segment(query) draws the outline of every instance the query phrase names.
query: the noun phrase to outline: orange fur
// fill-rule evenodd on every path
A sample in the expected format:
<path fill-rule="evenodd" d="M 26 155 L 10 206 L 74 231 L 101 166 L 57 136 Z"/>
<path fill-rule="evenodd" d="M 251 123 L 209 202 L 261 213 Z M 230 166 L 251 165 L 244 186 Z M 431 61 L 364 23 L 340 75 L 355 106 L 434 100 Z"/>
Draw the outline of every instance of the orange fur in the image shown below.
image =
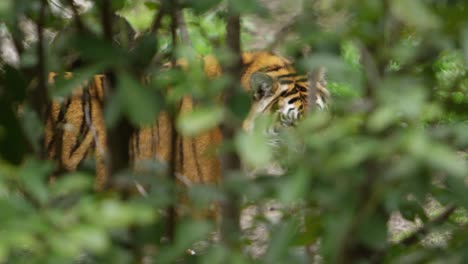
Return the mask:
<path fill-rule="evenodd" d="M 75 170 L 88 154 L 93 154 L 96 161 L 96 188 L 101 188 L 107 177 L 105 162 L 106 143 L 106 131 L 103 115 L 103 101 L 105 81 L 103 75 L 97 75 L 91 81 L 73 92 L 72 96 L 62 102 L 54 101 L 51 106 L 50 115 L 47 122 L 45 132 L 45 141 L 50 159 L 58 159 L 64 170 Z M 217 184 L 220 180 L 221 169 L 219 160 L 213 151 L 214 147 L 222 142 L 222 137 L 219 127 L 192 137 L 182 136 L 176 133 L 175 168 L 183 183 Z M 242 55 L 244 67 L 240 82 L 243 88 L 247 91 L 251 90 L 250 83 L 251 76 L 259 71 L 269 75 L 274 82 L 272 93 L 277 101 L 277 105 L 281 107 L 294 98 L 294 107 L 304 109 L 307 103 L 298 87 L 308 85 L 303 76 L 296 75 L 296 71 L 288 60 L 269 52 L 247 52 Z M 172 127 L 167 113 L 162 111 L 151 126 L 139 128 L 129 143 L 132 155 L 132 162 L 138 167 L 139 162 L 147 160 L 168 162 L 172 156 L 171 147 Z M 204 58 L 204 71 L 207 77 L 212 78 L 219 76 L 222 72 L 220 65 L 214 57 L 209 56 Z M 273 111 L 274 107 L 259 109 L 263 102 L 259 101 L 253 103 L 248 117 L 244 123 L 244 127 L 249 127 L 258 115 L 268 111 Z M 185 96 L 180 103 L 179 113 L 190 111 L 194 108 L 194 102 L 191 97 Z M 49 82 L 54 83 L 55 74 L 51 73 Z M 72 78 L 69 73 L 65 78 Z"/>

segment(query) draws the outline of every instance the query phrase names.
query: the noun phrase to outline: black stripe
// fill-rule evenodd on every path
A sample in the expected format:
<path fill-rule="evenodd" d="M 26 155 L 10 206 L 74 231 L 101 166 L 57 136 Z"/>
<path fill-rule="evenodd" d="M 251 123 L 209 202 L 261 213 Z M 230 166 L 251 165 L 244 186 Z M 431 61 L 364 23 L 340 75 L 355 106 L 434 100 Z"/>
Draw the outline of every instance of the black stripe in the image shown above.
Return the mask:
<path fill-rule="evenodd" d="M 264 72 L 268 72 L 277 71 L 283 68 L 284 68 L 284 64 L 283 66 L 281 65 L 274 65 L 270 66 L 267 66 L 259 69 L 259 71 Z"/>
<path fill-rule="evenodd" d="M 277 102 L 278 102 L 278 100 L 280 96 L 276 96 L 278 97 L 273 98 L 271 102 L 270 100 L 270 102 L 264 109 L 264 111 L 268 110 L 271 105 Z"/>
<path fill-rule="evenodd" d="M 288 104 L 292 104 L 298 100 L 299 100 L 299 97 L 295 97 L 293 98 L 288 100 Z"/>
<path fill-rule="evenodd" d="M 65 102 L 65 106 L 61 104 L 58 116 L 56 122 L 54 122 L 53 117 L 51 117 L 52 119 L 51 124 L 52 122 L 52 133 L 53 133 L 50 141 L 47 147 L 48 152 L 50 152 L 54 143 L 56 139 L 58 129 L 64 129 L 62 128 L 57 128 L 57 125 L 63 123 L 64 120 L 68 109 L 71 103 L 71 101 L 69 97 Z M 57 151 L 56 149 L 54 158 L 52 159 L 56 159 Z"/>
<path fill-rule="evenodd" d="M 302 77 L 298 79 L 297 78 L 296 82 L 308 82 L 308 78 L 306 77 Z"/>
<path fill-rule="evenodd" d="M 99 95 L 99 88 L 97 84 L 96 88 L 96 96 L 97 100 L 99 103 L 101 109 L 104 109 L 104 99 L 106 94 L 105 87 L 105 76 L 101 76 L 99 77 L 100 81 L 100 84 L 102 92 L 102 99 Z"/>
<path fill-rule="evenodd" d="M 278 79 L 293 77 L 297 76 L 296 75 L 295 73 L 291 73 L 289 74 L 285 74 L 277 76 Z"/>
<path fill-rule="evenodd" d="M 191 140 L 192 150 L 192 155 L 195 162 L 197 173 L 197 174 L 199 177 L 199 182 L 201 183 L 203 179 L 203 175 L 201 170 L 200 165 L 198 161 L 198 158 L 196 150 L 196 144 L 194 139 Z"/>
<path fill-rule="evenodd" d="M 86 105 L 89 101 L 90 107 L 90 111 L 91 109 L 91 103 L 89 89 L 91 89 L 92 85 L 89 86 L 91 87 L 84 87 L 82 90 L 81 103 L 81 107 L 83 115 L 81 119 L 81 122 L 79 132 L 77 138 L 76 136 L 76 141 L 70 152 L 69 157 L 71 157 L 81 144 L 83 139 L 84 139 L 88 132 L 89 128 L 86 124 L 85 118 L 86 112 Z M 89 114 L 92 115 L 92 113 Z"/>
<path fill-rule="evenodd" d="M 184 169 L 183 152 L 183 137 L 176 134 L 176 140 L 177 138 L 176 143 L 178 139 L 179 152 L 178 155 L 179 153 L 180 169 L 180 173 L 182 174 L 184 173 Z M 176 167 L 175 166 L 174 171 L 176 171 Z"/>
<path fill-rule="evenodd" d="M 69 107 L 71 103 L 71 99 L 69 97 L 66 101 L 65 106 L 64 108 L 63 105 L 61 105 L 56 124 L 61 123 L 64 121 L 64 120 Z"/>
<path fill-rule="evenodd" d="M 173 123 L 172 128 L 174 130 L 172 134 L 175 136 L 176 136 L 176 143 L 178 138 L 179 140 L 179 145 L 178 143 L 179 149 L 180 169 L 180 173 L 182 174 L 184 173 L 184 169 L 183 152 L 183 137 L 178 134 L 174 124 Z M 179 105 L 178 110 L 179 114 L 183 106 L 183 99 L 181 99 Z M 176 168 L 174 168 L 174 173 L 176 170 Z M 174 120 L 170 120 L 171 123 Z"/>
<path fill-rule="evenodd" d="M 138 129 L 135 131 L 136 135 L 135 133 L 136 138 L 135 143 L 135 157 L 137 157 L 140 153 L 140 129 Z"/>
<path fill-rule="evenodd" d="M 281 96 L 286 97 L 287 97 L 289 96 L 297 93 L 297 90 L 295 89 L 289 89 L 291 90 L 286 90 L 287 93 Z"/>
<path fill-rule="evenodd" d="M 279 83 L 282 84 L 291 84 L 295 82 L 292 80 L 279 80 Z"/>
<path fill-rule="evenodd" d="M 296 83 L 295 86 L 295 87 L 301 91 L 302 92 L 306 93 L 308 90 L 306 87 Z"/>

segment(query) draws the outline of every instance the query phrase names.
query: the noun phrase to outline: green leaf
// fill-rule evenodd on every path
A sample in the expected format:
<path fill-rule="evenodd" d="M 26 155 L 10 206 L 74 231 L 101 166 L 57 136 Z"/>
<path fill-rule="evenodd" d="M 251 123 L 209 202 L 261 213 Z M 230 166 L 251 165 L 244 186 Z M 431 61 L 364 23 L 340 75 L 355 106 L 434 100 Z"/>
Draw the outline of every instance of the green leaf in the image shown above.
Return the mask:
<path fill-rule="evenodd" d="M 414 0 L 410 1 L 402 0 L 395 0 L 390 2 L 391 11 L 393 15 L 409 25 L 414 27 L 420 30 L 433 30 L 438 28 L 441 23 L 440 18 L 435 15 L 428 7 L 426 3 L 421 0 Z"/>
<path fill-rule="evenodd" d="M 359 227 L 359 232 L 360 238 L 368 247 L 376 249 L 382 249 L 387 243 L 387 219 L 377 212 L 374 213 L 367 217 L 362 223 Z"/>
<path fill-rule="evenodd" d="M 158 40 L 154 34 L 147 34 L 139 38 L 137 43 L 135 47 L 131 51 L 129 55 L 130 56 L 131 64 L 132 69 L 143 70 L 147 68 L 149 64 L 153 61 L 155 53 L 157 52 L 157 48 Z"/>
<path fill-rule="evenodd" d="M 107 66 L 116 66 L 124 62 L 122 51 L 114 47 L 111 43 L 104 40 L 93 35 L 87 34 L 82 34 L 80 35 L 75 35 L 72 39 L 72 43 L 76 48 L 76 49 L 83 58 L 87 59 L 93 62 L 101 63 Z"/>
<path fill-rule="evenodd" d="M 86 219 L 102 227 L 111 228 L 119 228 L 127 226 L 131 224 L 145 224 L 155 220 L 155 211 L 148 205 L 137 203 L 123 203 L 117 200 L 108 199 L 98 202 L 90 199 L 80 205 L 80 211 Z"/>
<path fill-rule="evenodd" d="M 69 238 L 72 244 L 77 244 L 80 248 L 88 250 L 95 253 L 101 253 L 105 251 L 109 246 L 110 242 L 104 230 L 99 228 L 87 225 L 83 225 L 73 229 L 69 234 Z"/>
<path fill-rule="evenodd" d="M 389 126 L 391 126 L 397 119 L 398 121 L 398 117 L 395 113 L 395 109 L 390 107 L 381 107 L 372 113 L 369 119 L 368 123 L 368 127 L 373 131 L 378 132 L 383 130 Z"/>
<path fill-rule="evenodd" d="M 45 204 L 49 197 L 48 189 L 46 185 L 47 181 L 46 178 L 49 176 L 53 169 L 52 163 L 40 161 L 35 159 L 29 158 L 25 162 L 21 167 L 18 173 L 20 179 L 25 188 L 25 191 L 31 194 L 33 198 L 37 200 L 41 204 Z"/>
<path fill-rule="evenodd" d="M 267 9 L 265 8 L 256 1 L 248 0 L 231 0 L 228 2 L 232 5 L 233 9 L 242 14 L 247 13 L 254 13 L 261 16 L 266 16 L 268 13 Z"/>
<path fill-rule="evenodd" d="M 175 241 L 175 245 L 167 247 L 155 258 L 155 263 L 173 263 L 191 247 L 193 243 L 199 241 L 207 236 L 212 229 L 212 227 L 209 223 L 202 221 L 187 221 L 179 224 L 177 230 Z"/>
<path fill-rule="evenodd" d="M 26 97 L 27 82 L 24 75 L 18 70 L 8 65 L 4 65 L 3 67 L 4 73 L 5 78 L 6 94 L 11 100 L 16 101 L 21 101 Z"/>
<path fill-rule="evenodd" d="M 2 19 L 3 20 L 10 20 L 12 17 L 13 19 L 14 12 L 12 12 L 13 10 L 13 0 L 2 0 L 0 3 L 0 16 Z"/>
<path fill-rule="evenodd" d="M 238 152 L 244 161 L 249 165 L 254 167 L 261 167 L 267 165 L 272 159 L 272 148 L 268 141 L 267 137 L 257 128 L 253 133 L 248 133 L 242 132 L 238 133 L 235 139 L 236 148 Z"/>
<path fill-rule="evenodd" d="M 82 68 L 77 70 L 73 72 L 73 76 L 69 78 L 65 77 L 62 75 L 57 75 L 54 79 L 54 84 L 50 85 L 49 89 L 53 97 L 69 97 L 75 89 L 84 87 L 88 83 L 93 82 L 94 75 L 101 72 L 105 69 L 105 65 L 101 64 L 98 64 L 84 68 Z"/>
<path fill-rule="evenodd" d="M 220 107 L 214 106 L 212 107 L 201 107 L 189 112 L 182 113 L 177 120 L 177 123 L 176 123 L 178 131 L 185 135 L 192 136 L 196 135 L 213 128 L 219 124 L 222 120 L 223 116 L 223 109 Z"/>
<path fill-rule="evenodd" d="M 267 251 L 265 259 L 267 263 L 280 263 L 283 261 L 278 261 L 284 259 L 285 254 L 288 250 L 288 249 L 294 238 L 297 233 L 298 227 L 298 222 L 297 224 L 298 219 L 292 219 L 286 222 L 279 224 L 279 226 L 275 228 L 275 232 L 271 235 L 273 236 L 270 241 L 269 247 Z"/>
<path fill-rule="evenodd" d="M 124 74 L 119 77 L 117 86 L 118 92 L 118 100 L 122 105 L 124 112 L 132 123 L 136 125 L 144 125 L 153 123 L 162 106 L 161 98 L 147 87 L 143 86 L 128 74 Z"/>
<path fill-rule="evenodd" d="M 161 3 L 159 2 L 149 1 L 145 1 L 144 5 L 149 9 L 155 11 L 155 10 L 159 10 L 161 5 Z"/>
<path fill-rule="evenodd" d="M 281 184 L 279 192 L 280 192 L 280 200 L 286 203 L 292 202 L 296 202 L 305 196 L 309 187 L 308 184 L 310 180 L 310 175 L 305 169 L 301 169 L 296 171 L 285 180 L 285 184 Z"/>
<path fill-rule="evenodd" d="M 205 12 L 219 4 L 222 1 L 220 0 L 201 0 L 203 1 L 197 0 L 190 0 L 192 1 L 188 1 L 188 5 L 198 14 L 201 14 Z"/>
<path fill-rule="evenodd" d="M 53 186 L 51 186 L 50 194 L 55 196 L 68 194 L 72 192 L 83 191 L 92 189 L 94 180 L 92 175 L 89 175 L 78 172 L 72 172 L 74 173 L 67 174 L 62 178 L 56 181 Z"/>

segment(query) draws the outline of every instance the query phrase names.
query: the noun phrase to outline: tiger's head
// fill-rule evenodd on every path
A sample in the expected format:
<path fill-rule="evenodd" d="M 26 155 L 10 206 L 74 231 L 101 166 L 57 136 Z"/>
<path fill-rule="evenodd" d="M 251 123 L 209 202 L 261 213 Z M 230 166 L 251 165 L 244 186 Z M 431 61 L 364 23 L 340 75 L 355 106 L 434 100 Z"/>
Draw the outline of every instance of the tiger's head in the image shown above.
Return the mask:
<path fill-rule="evenodd" d="M 311 98 L 316 106 L 321 109 L 325 108 L 329 94 L 324 76 L 323 71 L 318 72 L 314 81 L 315 87 L 314 91 L 315 95 L 309 94 L 310 88 L 310 82 L 307 76 L 298 74 L 290 61 L 282 57 L 269 52 L 261 52 L 257 53 L 246 53 L 243 55 L 244 67 L 244 73 L 241 82 L 242 86 L 252 95 L 252 103 L 249 114 L 243 123 L 243 129 L 250 132 L 254 127 L 257 118 L 264 115 L 273 115 L 275 122 L 268 132 L 275 132 L 276 128 L 293 126 L 310 110 Z"/>
<path fill-rule="evenodd" d="M 282 128 L 292 127 L 310 111 L 315 106 L 321 109 L 325 108 L 329 97 L 329 93 L 327 89 L 323 71 L 316 71 L 312 77 L 312 82 L 309 80 L 308 76 L 298 74 L 290 61 L 282 57 L 269 52 L 260 52 L 256 53 L 247 53 L 243 54 L 244 70 L 241 81 L 242 87 L 252 95 L 252 104 L 249 113 L 243 122 L 243 129 L 247 132 L 253 131 L 258 119 L 263 116 L 271 116 L 273 121 L 266 129 L 265 133 L 268 138 L 268 141 L 274 148 L 278 146 L 278 131 Z M 278 162 L 273 161 L 265 167 L 259 168 L 249 168 L 249 166 L 244 164 L 244 168 L 249 175 L 256 175 L 260 173 L 265 173 L 271 175 L 281 175 L 286 172 Z M 310 89 L 311 82 L 314 86 L 313 89 Z"/>

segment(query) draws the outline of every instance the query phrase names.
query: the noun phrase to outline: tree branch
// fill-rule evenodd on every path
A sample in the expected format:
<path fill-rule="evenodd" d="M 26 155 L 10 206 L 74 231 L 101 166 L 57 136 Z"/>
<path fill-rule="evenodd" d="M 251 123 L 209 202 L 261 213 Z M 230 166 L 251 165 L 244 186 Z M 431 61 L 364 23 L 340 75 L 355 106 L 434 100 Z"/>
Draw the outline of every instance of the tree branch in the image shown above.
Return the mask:
<path fill-rule="evenodd" d="M 230 52 L 234 57 L 225 67 L 227 75 L 231 77 L 231 82 L 224 93 L 224 106 L 229 105 L 238 88 L 242 67 L 242 63 L 240 37 L 240 15 L 234 11 L 232 7 L 228 5 L 227 30 L 226 42 Z M 239 241 L 240 227 L 240 211 L 238 203 L 239 199 L 239 195 L 235 190 L 231 190 L 227 185 L 226 192 L 226 197 L 222 204 L 222 218 L 221 235 L 224 242 L 232 247 L 236 247 Z M 224 182 L 229 182 L 228 179 L 234 173 L 240 171 L 240 160 L 235 150 L 231 149 L 225 151 L 221 157 L 222 171 L 224 178 Z M 225 142 L 232 142 L 236 134 L 238 121 L 229 113 L 229 109 L 226 110 L 228 114 L 225 118 L 221 128 Z"/>
<path fill-rule="evenodd" d="M 36 24 L 37 35 L 38 39 L 37 48 L 37 54 L 38 62 L 36 67 L 38 84 L 33 89 L 31 93 L 30 101 L 33 108 L 38 115 L 42 123 L 45 124 L 48 115 L 47 111 L 49 103 L 47 86 L 48 84 L 47 71 L 45 50 L 44 29 L 45 19 L 46 21 L 47 0 L 41 0 L 39 13 L 38 20 Z M 39 152 L 38 154 L 41 159 L 45 159 L 47 155 L 45 148 L 40 144 Z M 42 134 L 41 137 L 42 140 Z"/>
<path fill-rule="evenodd" d="M 176 171 L 176 160 L 177 156 L 176 152 L 177 148 L 176 148 L 178 140 L 183 140 L 178 135 L 176 131 L 175 125 L 176 111 L 174 106 L 169 109 L 170 126 L 171 136 L 170 142 L 171 146 L 171 158 L 168 165 L 168 176 L 172 184 L 173 190 L 172 197 L 173 201 L 166 209 L 167 214 L 166 231 L 166 236 L 170 244 L 174 241 L 176 231 L 177 221 L 177 214 L 176 209 L 177 193 L 175 190 L 177 180 Z M 178 43 L 177 38 L 177 33 L 178 21 L 177 17 L 178 7 L 178 0 L 173 0 L 170 10 L 171 20 L 171 36 L 172 40 L 171 61 L 172 67 L 176 67 L 176 54 L 175 54 Z M 159 12 L 163 12 L 162 10 Z"/>
<path fill-rule="evenodd" d="M 161 25 L 162 19 L 166 13 L 165 7 L 163 6 L 162 5 L 159 11 L 155 13 L 155 15 L 151 24 L 150 31 L 150 33 L 157 33 Z"/>
<path fill-rule="evenodd" d="M 113 176 L 129 167 L 130 156 L 129 155 L 129 150 L 130 139 L 134 129 L 127 118 L 128 117 L 121 117 L 117 122 L 115 126 L 108 128 L 107 139 L 108 158 L 106 167 L 107 171 L 106 175 Z M 112 28 L 114 15 L 112 9 L 110 0 L 103 0 L 101 7 L 101 21 L 105 39 L 110 45 L 112 42 L 113 32 Z M 106 98 L 105 103 L 107 106 L 108 99 L 115 95 L 116 77 L 113 69 L 109 68 L 105 73 L 106 79 L 105 90 Z M 108 179 L 99 179 L 98 184 L 98 189 L 109 188 L 111 185 Z"/>

